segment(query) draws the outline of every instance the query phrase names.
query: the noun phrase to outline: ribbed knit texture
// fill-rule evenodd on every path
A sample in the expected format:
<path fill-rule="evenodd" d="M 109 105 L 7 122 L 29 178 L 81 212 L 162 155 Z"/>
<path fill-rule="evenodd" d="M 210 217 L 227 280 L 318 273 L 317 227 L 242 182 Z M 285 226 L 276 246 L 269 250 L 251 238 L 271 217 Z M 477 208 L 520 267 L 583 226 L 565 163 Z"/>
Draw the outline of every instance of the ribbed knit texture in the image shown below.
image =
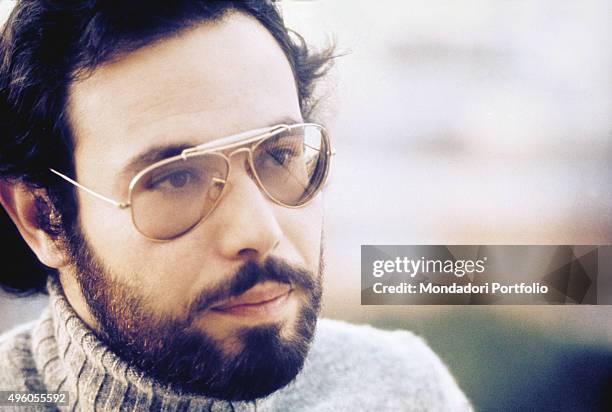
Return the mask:
<path fill-rule="evenodd" d="M 407 332 L 385 332 L 366 326 L 357 326 L 336 321 L 320 320 L 317 334 L 303 370 L 294 382 L 264 399 L 252 402 L 231 402 L 200 396 L 185 396 L 177 389 L 154 380 L 131 367 L 108 348 L 76 315 L 65 298 L 58 284 L 49 282 L 50 306 L 36 323 L 19 328 L 0 337 L 0 390 L 57 391 L 69 391 L 70 405 L 59 409 L 70 411 L 179 411 L 190 410 L 219 411 L 331 411 L 343 410 L 364 411 L 427 411 L 462 411 L 471 409 L 468 402 L 442 363 L 420 339 Z"/>

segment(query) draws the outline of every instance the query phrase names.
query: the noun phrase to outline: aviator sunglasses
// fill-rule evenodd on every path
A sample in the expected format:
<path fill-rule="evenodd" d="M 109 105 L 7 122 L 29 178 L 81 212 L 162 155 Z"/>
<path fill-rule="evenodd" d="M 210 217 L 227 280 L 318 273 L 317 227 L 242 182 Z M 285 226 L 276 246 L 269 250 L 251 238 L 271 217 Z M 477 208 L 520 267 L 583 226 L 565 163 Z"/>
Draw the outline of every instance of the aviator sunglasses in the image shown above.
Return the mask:
<path fill-rule="evenodd" d="M 289 125 L 282 124 L 229 136 L 183 150 L 180 154 L 156 162 L 137 173 L 130 181 L 127 201 L 119 202 L 82 185 L 54 169 L 49 169 L 53 173 L 84 191 L 121 209 L 130 208 L 133 223 L 137 230 L 148 239 L 162 241 L 171 240 L 186 233 L 201 223 L 218 205 L 227 186 L 231 167 L 230 158 L 237 153 L 246 153 L 249 172 L 263 193 L 274 202 L 287 208 L 299 208 L 311 201 L 324 186 L 329 170 L 332 151 L 327 131 L 320 125 L 312 123 L 301 123 Z"/>

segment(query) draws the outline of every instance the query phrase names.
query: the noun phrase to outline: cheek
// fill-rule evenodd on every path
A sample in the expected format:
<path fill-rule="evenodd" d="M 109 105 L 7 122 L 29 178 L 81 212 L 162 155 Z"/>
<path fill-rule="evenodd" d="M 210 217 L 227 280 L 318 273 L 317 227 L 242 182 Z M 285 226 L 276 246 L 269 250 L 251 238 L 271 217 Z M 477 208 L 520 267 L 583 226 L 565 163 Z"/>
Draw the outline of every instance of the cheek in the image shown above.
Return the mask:
<path fill-rule="evenodd" d="M 124 249 L 123 245 L 127 243 L 132 243 L 137 234 L 132 224 L 130 209 L 121 210 L 117 207 L 95 198 L 87 194 L 79 193 L 79 222 L 81 230 L 98 257 L 113 260 L 120 256 Z"/>
<path fill-rule="evenodd" d="M 298 254 L 300 259 L 299 263 L 303 265 L 308 269 L 316 273 L 318 269 L 321 243 L 321 234 L 323 223 L 323 203 L 321 195 L 307 205 L 298 209 L 291 209 L 283 208 L 279 213 L 279 219 L 286 239 L 293 247 Z"/>
<path fill-rule="evenodd" d="M 84 200 L 81 210 L 81 228 L 94 254 L 115 279 L 138 292 L 152 310 L 160 314 L 181 314 L 187 304 L 202 290 L 218 282 L 219 275 L 227 272 L 209 251 L 213 249 L 205 246 L 214 239 L 204 239 L 201 233 L 196 236 L 186 236 L 171 242 L 152 242 L 141 236 L 133 226 L 129 210 L 97 208 L 95 204 Z"/>

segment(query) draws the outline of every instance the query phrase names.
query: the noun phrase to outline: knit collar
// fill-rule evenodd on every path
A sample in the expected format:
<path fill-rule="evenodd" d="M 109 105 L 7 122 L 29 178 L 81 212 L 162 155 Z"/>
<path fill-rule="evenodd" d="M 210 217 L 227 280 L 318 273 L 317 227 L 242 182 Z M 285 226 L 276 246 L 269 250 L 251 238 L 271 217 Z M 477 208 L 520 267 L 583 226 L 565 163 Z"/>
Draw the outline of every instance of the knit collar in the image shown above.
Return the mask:
<path fill-rule="evenodd" d="M 68 391 L 70 404 L 67 410 L 105 411 L 112 410 L 158 410 L 162 411 L 191 410 L 236 411 L 243 412 L 257 410 L 255 402 L 230 402 L 202 396 L 185 395 L 179 390 L 171 385 L 164 384 L 149 377 L 123 360 L 95 335 L 92 331 L 76 314 L 68 302 L 58 281 L 50 277 L 48 284 L 50 304 L 33 334 L 33 350 L 37 368 L 48 391 Z"/>

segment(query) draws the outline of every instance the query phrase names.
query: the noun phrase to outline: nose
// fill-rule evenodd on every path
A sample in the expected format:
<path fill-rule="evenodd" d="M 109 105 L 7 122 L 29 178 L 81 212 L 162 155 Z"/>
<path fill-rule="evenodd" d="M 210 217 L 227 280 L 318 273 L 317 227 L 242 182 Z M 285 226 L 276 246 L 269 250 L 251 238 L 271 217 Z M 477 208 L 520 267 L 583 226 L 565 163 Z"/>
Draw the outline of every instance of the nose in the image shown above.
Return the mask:
<path fill-rule="evenodd" d="M 223 196 L 215 211 L 213 219 L 217 222 L 217 246 L 221 255 L 228 259 L 253 260 L 260 261 L 266 258 L 278 245 L 283 235 L 280 225 L 274 212 L 274 208 L 278 206 L 268 199 L 259 188 L 255 179 L 249 171 L 246 158 L 241 155 L 232 156 L 232 167 Z"/>

